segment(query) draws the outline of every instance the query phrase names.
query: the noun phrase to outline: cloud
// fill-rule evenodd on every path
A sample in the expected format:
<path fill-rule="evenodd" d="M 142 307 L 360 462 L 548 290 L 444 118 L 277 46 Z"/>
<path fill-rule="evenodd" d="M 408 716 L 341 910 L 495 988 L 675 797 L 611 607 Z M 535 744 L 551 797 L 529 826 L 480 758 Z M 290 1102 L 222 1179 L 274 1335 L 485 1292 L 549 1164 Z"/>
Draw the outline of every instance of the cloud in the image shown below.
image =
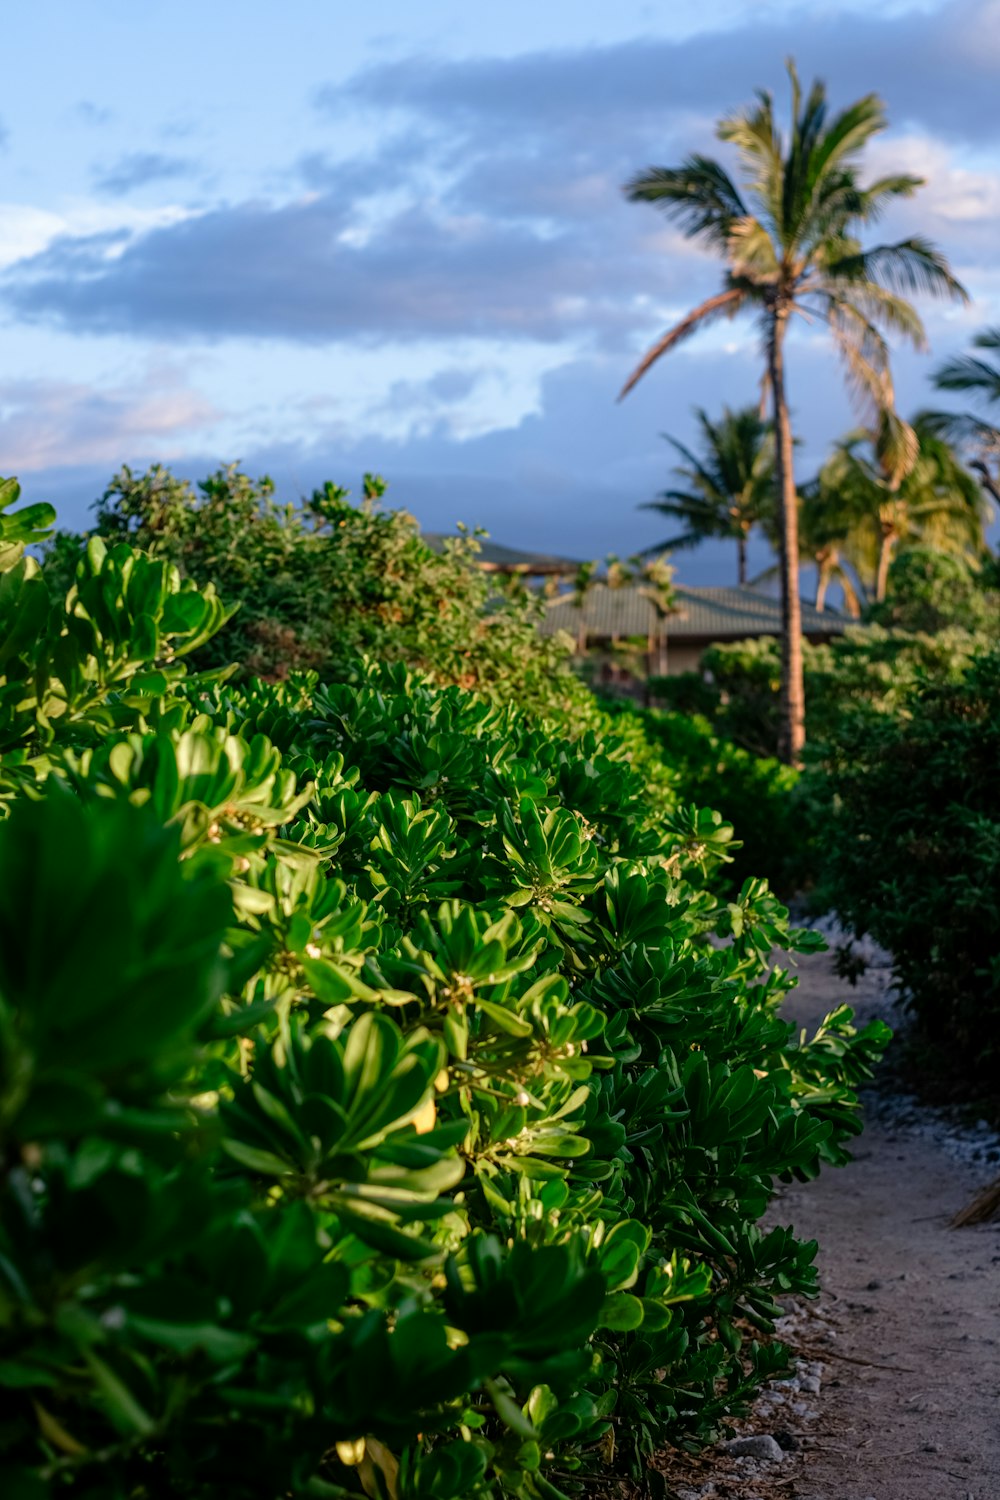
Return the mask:
<path fill-rule="evenodd" d="M 630 246 L 620 246 L 612 271 L 599 243 L 585 243 L 565 230 L 554 233 L 477 214 L 457 215 L 433 206 L 408 206 L 360 233 L 343 207 L 326 195 L 279 205 L 252 202 L 193 215 L 127 240 L 112 233 L 63 237 L 8 272 L 5 300 L 24 319 L 49 318 L 82 332 L 142 332 L 160 337 L 243 336 L 286 339 L 318 344 L 347 339 L 385 343 L 441 338 L 505 338 L 546 342 L 599 333 L 613 338 L 645 321 L 635 292 L 683 295 L 677 276 L 666 263 L 646 267 L 641 277 L 629 263 Z"/>
<path fill-rule="evenodd" d="M 373 116 L 372 144 L 353 158 L 319 149 L 301 157 L 289 175 L 306 189 L 292 199 L 220 203 L 174 222 L 93 226 L 102 233 L 69 232 L 24 255 L 0 283 L 0 293 L 15 316 L 84 332 L 173 340 L 266 339 L 309 345 L 350 344 L 372 348 L 462 341 L 532 344 L 576 350 L 637 349 L 716 286 L 718 267 L 652 209 L 625 204 L 620 185 L 635 168 L 702 148 L 716 150 L 714 120 L 767 82 L 788 96 L 780 58 L 793 48 L 804 78 L 819 70 L 830 80 L 833 104 L 849 102 L 870 86 L 886 93 L 894 121 L 908 132 L 882 141 L 872 162 L 932 164 L 936 186 L 914 201 L 913 227 L 939 226 L 944 249 L 967 245 L 976 265 L 988 265 L 1000 220 L 996 179 L 986 167 L 963 165 L 957 140 L 995 140 L 1000 123 L 994 100 L 1000 57 L 1000 0 L 955 0 L 938 11 L 889 16 L 830 14 L 747 24 L 678 40 L 654 35 L 609 45 L 480 58 L 405 57 L 369 67 L 315 97 L 321 113 L 334 120 Z M 188 168 L 179 158 L 137 153 L 104 172 L 104 190 L 121 192 Z"/>
<path fill-rule="evenodd" d="M 516 56 L 446 60 L 431 56 L 407 57 L 369 67 L 343 85 L 330 85 L 317 93 L 318 106 L 335 115 L 376 100 L 379 111 L 405 110 L 473 135 L 501 124 L 516 135 L 542 134 L 553 144 L 599 132 L 626 139 L 671 127 L 671 117 L 685 111 L 714 117 L 750 98 L 754 89 L 766 85 L 784 93 L 783 58 L 793 53 L 803 78 L 817 74 L 829 81 L 832 99 L 847 102 L 872 89 L 885 97 L 895 124 L 918 121 L 935 132 L 977 142 L 1000 135 L 1000 113 L 996 108 L 996 82 L 1000 65 L 1000 0 L 953 0 L 924 13 L 858 15 L 836 10 L 768 20 L 756 15 L 749 21 L 676 39 L 652 35 L 600 47 L 540 51 Z"/>
<path fill-rule="evenodd" d="M 99 192 L 115 197 L 124 196 L 138 188 L 188 175 L 196 169 L 195 164 L 185 158 L 167 155 L 162 153 L 137 151 L 125 154 L 110 166 L 98 170 L 95 174 L 95 186 Z"/>
<path fill-rule="evenodd" d="M 173 368 L 155 365 L 141 379 L 122 385 L 103 387 L 43 378 L 0 381 L 0 443 L 7 472 L 21 474 L 71 463 L 75 465 L 98 464 L 115 467 L 137 455 L 155 454 L 166 458 L 179 454 L 192 434 L 208 428 L 220 414 L 203 396 L 189 388 Z"/>

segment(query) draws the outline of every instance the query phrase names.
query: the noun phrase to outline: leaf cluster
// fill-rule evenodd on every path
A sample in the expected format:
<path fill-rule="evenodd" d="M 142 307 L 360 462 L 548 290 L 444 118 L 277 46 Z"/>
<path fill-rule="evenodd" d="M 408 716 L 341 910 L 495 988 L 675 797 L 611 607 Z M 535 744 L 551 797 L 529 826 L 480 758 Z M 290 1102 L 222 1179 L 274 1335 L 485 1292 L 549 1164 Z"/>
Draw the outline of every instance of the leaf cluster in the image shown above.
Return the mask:
<path fill-rule="evenodd" d="M 474 1495 L 555 1500 L 616 1468 L 638 1474 L 659 1445 L 707 1441 L 784 1357 L 767 1339 L 782 1295 L 815 1290 L 814 1245 L 758 1224 L 778 1182 L 842 1161 L 858 1127 L 855 1093 L 887 1039 L 837 1013 L 812 1043 L 796 1037 L 777 1012 L 793 978 L 771 956 L 813 947 L 762 881 L 751 879 L 728 901 L 711 884 L 733 840 L 719 814 L 660 800 L 634 758 L 637 737 L 601 718 L 534 714 L 397 664 L 355 658 L 334 678 L 296 672 L 276 684 L 183 669 L 229 609 L 160 557 L 91 541 L 64 597 L 24 555 L 16 517 L 0 582 L 0 787 L 7 816 L 0 829 L 0 1476 L 12 1497 L 336 1497 L 341 1500 L 461 1500 Z"/>

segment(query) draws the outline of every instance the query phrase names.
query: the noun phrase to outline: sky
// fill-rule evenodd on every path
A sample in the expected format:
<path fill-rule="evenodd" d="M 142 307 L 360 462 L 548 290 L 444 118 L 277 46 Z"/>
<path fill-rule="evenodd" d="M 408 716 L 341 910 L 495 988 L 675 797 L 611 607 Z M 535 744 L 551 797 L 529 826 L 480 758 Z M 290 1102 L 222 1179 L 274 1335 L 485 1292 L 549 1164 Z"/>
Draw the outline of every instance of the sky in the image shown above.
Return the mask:
<path fill-rule="evenodd" d="M 710 413 L 757 400 L 762 361 L 753 323 L 719 324 L 663 359 L 622 404 L 615 397 L 639 355 L 667 326 L 718 287 L 720 266 L 652 207 L 627 203 L 621 185 L 647 165 L 675 165 L 694 149 L 729 159 L 715 122 L 765 87 L 786 105 L 785 56 L 827 83 L 834 108 L 874 90 L 885 99 L 891 127 L 869 149 L 867 172 L 918 171 L 928 185 L 877 227 L 880 240 L 922 232 L 943 249 L 972 296 L 970 306 L 920 301 L 930 352 L 899 351 L 894 364 L 900 411 L 941 403 L 929 380 L 935 365 L 1000 316 L 1000 0 L 614 0 L 512 0 L 490 7 L 451 0 L 215 0 L 36 0 L 4 15 L 5 78 L 0 115 L 0 474 L 18 474 L 27 498 L 55 502 L 62 525 L 80 526 L 115 470 L 161 462 L 194 480 L 235 459 L 294 500 L 328 478 L 358 490 L 364 470 L 385 474 L 390 502 L 412 511 L 427 530 L 482 524 L 500 543 L 584 558 L 625 555 L 663 540 L 671 524 L 641 507 L 672 482 L 668 435 L 692 441 L 696 406 Z M 800 475 L 814 472 L 832 441 L 855 422 L 835 357 L 816 328 L 796 329 L 787 360 Z M 718 543 L 675 557 L 681 582 L 734 582 L 734 548 Z"/>

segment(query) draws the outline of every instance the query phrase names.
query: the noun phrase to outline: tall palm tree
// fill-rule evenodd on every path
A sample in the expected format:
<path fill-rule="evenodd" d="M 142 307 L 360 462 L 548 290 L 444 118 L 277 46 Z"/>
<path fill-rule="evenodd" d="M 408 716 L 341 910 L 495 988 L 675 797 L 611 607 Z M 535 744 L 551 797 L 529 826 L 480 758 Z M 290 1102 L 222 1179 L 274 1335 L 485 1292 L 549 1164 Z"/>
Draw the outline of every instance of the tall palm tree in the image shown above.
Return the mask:
<path fill-rule="evenodd" d="M 902 473 L 890 463 L 879 433 L 861 429 L 840 440 L 820 474 L 819 491 L 836 496 L 845 522 L 845 539 L 868 591 L 880 603 L 886 596 L 890 563 L 900 547 L 921 546 L 978 560 L 985 550 L 984 527 L 990 517 L 982 491 L 974 475 L 960 461 L 953 448 L 924 419 L 918 418 L 908 430 L 914 437 L 913 457 Z"/>
<path fill-rule="evenodd" d="M 974 413 L 951 413 L 935 412 L 926 414 L 927 419 L 944 435 L 972 451 L 970 466 L 993 501 L 1000 505 L 1000 428 Z M 970 394 L 981 399 L 986 406 L 1000 407 L 1000 358 L 995 363 L 979 355 L 961 355 L 947 361 L 934 373 L 934 382 L 938 389 Z M 1000 327 L 986 328 L 972 339 L 974 349 L 1000 353 Z"/>
<path fill-rule="evenodd" d="M 669 489 L 643 507 L 681 522 L 685 530 L 648 551 L 692 547 L 709 538 L 734 539 L 737 544 L 739 585 L 747 583 L 747 540 L 752 529 L 773 509 L 774 449 L 770 427 L 756 405 L 732 411 L 726 406 L 720 419 L 714 423 L 701 408 L 695 410 L 702 438 L 700 458 L 676 438 L 666 437 L 686 462 L 673 470 L 686 484 L 686 488 Z"/>
<path fill-rule="evenodd" d="M 798 570 L 797 504 L 784 361 L 787 329 L 793 313 L 825 324 L 844 360 L 850 384 L 871 413 L 894 408 L 886 333 L 897 332 L 919 347 L 925 342 L 921 320 L 903 292 L 921 291 L 967 297 L 940 253 L 917 236 L 865 250 L 855 234 L 898 198 L 911 196 L 923 180 L 897 173 L 862 186 L 857 161 L 865 145 L 886 125 L 884 105 L 870 94 L 829 119 L 825 87 L 817 81 L 804 102 L 793 63 L 788 62 L 792 99 L 790 134 L 786 140 L 776 124 L 771 94 L 760 92 L 755 103 L 719 123 L 718 137 L 737 148 L 743 178 L 742 191 L 716 160 L 693 154 L 680 167 L 647 169 L 625 186 L 629 199 L 657 204 L 722 257 L 726 264 L 723 287 L 671 328 L 645 355 L 621 391 L 624 396 L 655 361 L 701 327 L 746 310 L 757 314 L 763 340 L 776 437 L 775 486 L 781 524 L 782 620 L 782 754 L 792 762 L 798 761 L 805 736 Z"/>

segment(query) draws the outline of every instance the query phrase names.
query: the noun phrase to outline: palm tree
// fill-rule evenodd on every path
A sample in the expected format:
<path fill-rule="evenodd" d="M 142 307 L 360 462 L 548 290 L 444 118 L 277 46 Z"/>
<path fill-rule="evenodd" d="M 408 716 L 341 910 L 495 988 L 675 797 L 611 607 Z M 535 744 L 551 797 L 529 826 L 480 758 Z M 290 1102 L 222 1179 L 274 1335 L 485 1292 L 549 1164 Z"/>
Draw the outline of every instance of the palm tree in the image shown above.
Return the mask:
<path fill-rule="evenodd" d="M 755 103 L 721 122 L 718 137 L 736 147 L 744 177 L 742 192 L 717 160 L 692 154 L 680 167 L 647 169 L 625 187 L 630 200 L 657 204 L 726 261 L 724 286 L 663 335 L 644 356 L 622 390 L 623 397 L 654 362 L 700 328 L 743 311 L 756 312 L 762 333 L 775 429 L 775 488 L 780 520 L 782 591 L 782 755 L 797 763 L 805 737 L 798 571 L 797 505 L 784 362 L 786 332 L 793 313 L 826 325 L 845 363 L 850 384 L 872 414 L 894 408 L 886 332 L 896 332 L 922 348 L 925 339 L 920 319 L 903 292 L 924 291 L 966 297 L 941 254 L 917 236 L 865 250 L 854 232 L 875 219 L 896 198 L 910 196 L 923 182 L 913 175 L 890 175 L 863 186 L 858 177 L 858 159 L 867 142 L 887 124 L 880 98 L 870 94 L 829 119 L 825 87 L 817 81 L 804 102 L 793 63 L 789 62 L 792 102 L 790 134 L 786 141 L 776 124 L 771 94 L 760 92 Z"/>
<path fill-rule="evenodd" d="M 888 458 L 891 450 L 882 432 L 860 429 L 840 440 L 817 481 L 821 493 L 835 496 L 845 523 L 844 536 L 868 590 L 878 603 L 885 599 L 891 560 L 900 547 L 921 546 L 978 560 L 985 550 L 984 528 L 989 518 L 980 485 L 952 448 L 925 419 L 917 418 L 912 427 L 899 423 L 912 437 L 912 457 L 902 469 Z"/>
<path fill-rule="evenodd" d="M 953 441 L 974 450 L 970 465 L 995 503 L 1000 504 L 1000 428 L 972 413 L 959 414 L 935 412 L 925 414 L 928 421 Z M 986 405 L 1000 406 L 1000 362 L 992 362 L 978 355 L 961 355 L 948 360 L 934 373 L 934 381 L 938 389 L 972 394 L 983 399 Z M 1000 352 L 1000 326 L 983 330 L 972 341 L 974 349 Z M 990 465 L 997 465 L 999 471 L 995 475 Z"/>
<path fill-rule="evenodd" d="M 686 462 L 673 471 L 688 484 L 686 488 L 669 489 L 643 507 L 682 522 L 684 531 L 647 551 L 692 547 L 709 538 L 734 539 L 737 544 L 739 585 L 747 583 L 747 541 L 750 531 L 773 509 L 774 453 L 770 427 L 756 405 L 733 411 L 726 407 L 720 420 L 713 422 L 701 408 L 695 412 L 701 431 L 701 458 L 674 437 L 666 437 Z"/>
<path fill-rule="evenodd" d="M 832 583 L 838 583 L 843 593 L 846 612 L 854 619 L 860 619 L 863 590 L 860 584 L 856 540 L 854 533 L 855 516 L 846 509 L 841 491 L 827 484 L 822 473 L 801 488 L 799 511 L 799 533 L 800 562 L 815 564 L 817 571 L 815 606 L 817 612 L 825 611 L 827 594 Z"/>

